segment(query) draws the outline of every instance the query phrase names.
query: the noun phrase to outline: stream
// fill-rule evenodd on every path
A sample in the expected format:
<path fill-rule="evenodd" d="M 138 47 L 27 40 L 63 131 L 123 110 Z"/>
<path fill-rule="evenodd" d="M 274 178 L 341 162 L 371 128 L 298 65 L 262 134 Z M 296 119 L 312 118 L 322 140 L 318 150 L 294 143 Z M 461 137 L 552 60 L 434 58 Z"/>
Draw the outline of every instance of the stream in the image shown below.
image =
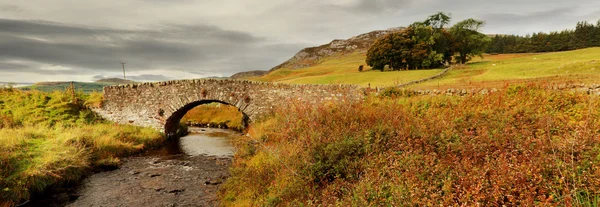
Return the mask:
<path fill-rule="evenodd" d="M 229 177 L 229 168 L 234 151 L 231 141 L 241 136 L 239 132 L 221 129 L 201 128 L 190 128 L 190 134 L 182 138 L 170 140 L 161 148 L 147 152 L 141 155 L 122 159 L 122 166 L 115 170 L 96 173 L 83 180 L 79 185 L 55 190 L 56 192 L 41 198 L 34 199 L 22 206 L 71 206 L 75 207 L 84 206 L 201 206 L 218 206 L 218 201 L 216 196 L 219 186 Z"/>

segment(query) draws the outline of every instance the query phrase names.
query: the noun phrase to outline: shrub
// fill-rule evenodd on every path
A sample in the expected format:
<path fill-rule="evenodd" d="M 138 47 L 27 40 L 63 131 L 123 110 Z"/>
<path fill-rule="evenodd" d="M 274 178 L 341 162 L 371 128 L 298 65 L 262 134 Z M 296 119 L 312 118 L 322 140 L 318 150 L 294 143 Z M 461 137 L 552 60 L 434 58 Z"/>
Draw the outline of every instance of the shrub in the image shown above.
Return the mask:
<path fill-rule="evenodd" d="M 237 206 L 261 206 L 266 205 L 289 206 L 443 206 L 453 205 L 514 206 L 593 205 L 598 202 L 600 187 L 600 135 L 600 97 L 568 92 L 546 91 L 544 87 L 532 85 L 508 89 L 504 92 L 483 95 L 477 94 L 462 97 L 450 96 L 420 96 L 389 98 L 369 98 L 365 103 L 344 103 L 315 106 L 296 103 L 276 113 L 275 117 L 253 126 L 250 131 L 251 136 L 242 141 L 257 143 L 252 153 L 237 155 L 232 168 L 232 175 L 219 193 L 224 205 Z"/>

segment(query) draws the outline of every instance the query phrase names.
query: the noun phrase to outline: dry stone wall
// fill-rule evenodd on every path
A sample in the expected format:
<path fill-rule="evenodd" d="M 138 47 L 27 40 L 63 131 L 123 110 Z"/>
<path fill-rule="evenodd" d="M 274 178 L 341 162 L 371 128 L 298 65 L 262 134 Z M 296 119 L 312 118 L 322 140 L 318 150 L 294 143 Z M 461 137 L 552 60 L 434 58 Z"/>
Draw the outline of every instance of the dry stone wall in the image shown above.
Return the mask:
<path fill-rule="evenodd" d="M 134 84 L 115 86 L 108 86 L 104 88 L 104 100 L 102 108 L 95 111 L 107 119 L 118 123 L 135 125 L 155 128 L 168 134 L 174 132 L 179 121 L 188 110 L 201 104 L 217 102 L 233 105 L 246 115 L 250 122 L 272 113 L 275 107 L 284 107 L 293 101 L 301 101 L 310 104 L 321 104 L 325 102 L 348 101 L 359 101 L 364 99 L 365 93 L 360 87 L 352 85 L 298 85 L 256 82 L 250 81 L 226 79 L 198 79 L 196 80 L 184 80 L 150 83 Z"/>

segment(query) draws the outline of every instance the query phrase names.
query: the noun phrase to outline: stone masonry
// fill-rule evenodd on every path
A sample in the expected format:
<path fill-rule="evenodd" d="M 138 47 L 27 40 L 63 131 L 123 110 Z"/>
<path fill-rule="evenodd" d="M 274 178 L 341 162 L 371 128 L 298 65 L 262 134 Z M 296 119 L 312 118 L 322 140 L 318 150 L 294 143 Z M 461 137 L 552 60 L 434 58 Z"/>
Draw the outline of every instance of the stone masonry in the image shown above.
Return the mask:
<path fill-rule="evenodd" d="M 199 105 L 213 102 L 217 102 L 236 106 L 247 118 L 249 122 L 273 113 L 273 109 L 277 107 L 284 107 L 292 101 L 299 101 L 314 105 L 332 101 L 359 101 L 365 98 L 365 91 L 358 86 L 350 85 L 298 85 L 275 83 L 268 83 L 227 79 L 198 79 L 194 80 L 184 80 L 111 86 L 104 87 L 104 99 L 103 106 L 95 111 L 106 119 L 120 123 L 155 128 L 168 135 L 176 131 L 180 120 L 187 111 Z"/>

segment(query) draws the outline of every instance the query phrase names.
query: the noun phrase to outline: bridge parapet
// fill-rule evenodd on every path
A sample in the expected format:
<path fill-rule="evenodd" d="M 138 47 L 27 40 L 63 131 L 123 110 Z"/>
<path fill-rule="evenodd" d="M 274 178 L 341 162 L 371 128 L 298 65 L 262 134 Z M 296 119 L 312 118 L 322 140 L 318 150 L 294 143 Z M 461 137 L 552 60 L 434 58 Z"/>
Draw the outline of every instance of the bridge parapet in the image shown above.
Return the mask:
<path fill-rule="evenodd" d="M 218 102 L 235 106 L 252 121 L 272 113 L 273 109 L 277 107 L 284 107 L 292 101 L 301 101 L 311 104 L 320 104 L 332 101 L 359 101 L 365 98 L 364 90 L 358 86 L 352 85 L 304 85 L 260 82 L 229 79 L 195 79 L 193 80 L 183 80 L 110 86 L 104 87 L 104 100 L 102 108 L 95 111 L 105 118 L 118 123 L 135 125 L 155 128 L 167 134 L 173 132 L 179 121 L 187 111 L 198 105 L 214 102 Z"/>

